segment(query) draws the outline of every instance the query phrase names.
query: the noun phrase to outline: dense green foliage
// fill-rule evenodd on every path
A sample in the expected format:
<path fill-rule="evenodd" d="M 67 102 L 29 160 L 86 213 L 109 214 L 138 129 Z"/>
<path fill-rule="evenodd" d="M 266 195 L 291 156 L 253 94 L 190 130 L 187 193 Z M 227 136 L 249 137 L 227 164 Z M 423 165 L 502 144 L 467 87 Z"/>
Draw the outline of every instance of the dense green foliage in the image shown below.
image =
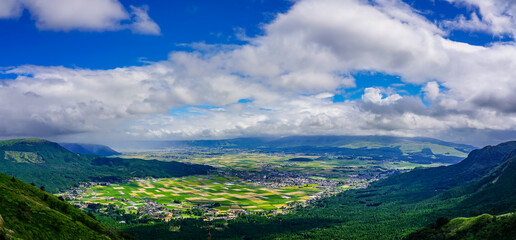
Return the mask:
<path fill-rule="evenodd" d="M 424 228 L 408 235 L 406 240 L 467 240 L 482 239 L 505 240 L 513 240 L 516 235 L 516 214 L 508 214 L 500 216 L 494 216 L 487 214 L 482 215 L 470 218 L 455 218 L 450 221 L 445 218 L 441 218 L 435 223 L 430 224 Z"/>
<path fill-rule="evenodd" d="M 207 238 L 209 234 L 212 239 L 303 239 L 311 238 L 320 239 L 399 239 L 442 217 L 452 218 L 463 216 L 475 216 L 481 213 L 490 213 L 495 214 L 513 211 L 516 207 L 516 156 L 516 142 L 509 142 L 493 147 L 489 146 L 472 152 L 467 159 L 458 164 L 428 169 L 416 169 L 411 172 L 394 176 L 374 183 L 366 189 L 352 190 L 318 201 L 313 207 L 299 209 L 294 213 L 274 217 L 256 216 L 245 216 L 229 221 L 227 227 L 210 227 L 201 220 L 175 221 L 168 223 L 145 224 L 122 227 L 139 238 L 145 238 L 146 234 L 154 230 L 153 239 L 179 238 L 177 239 Z M 167 232 L 159 232 L 167 228 Z"/>
<path fill-rule="evenodd" d="M 81 182 L 100 181 L 120 181 L 134 177 L 155 177 L 159 178 L 168 177 L 175 177 L 196 174 L 205 174 L 213 168 L 208 166 L 151 160 L 113 158 L 109 158 L 92 155 L 84 155 L 72 153 L 56 143 L 37 139 L 19 139 L 15 140 L 0 141 L 0 172 L 10 175 L 30 183 L 34 183 L 38 186 L 44 186 L 48 192 L 56 192 L 76 186 Z"/>
<path fill-rule="evenodd" d="M 103 225 L 90 216 L 52 195 L 37 188 L 12 177 L 0 173 L 0 239 L 122 239 L 127 237 L 116 231 Z"/>

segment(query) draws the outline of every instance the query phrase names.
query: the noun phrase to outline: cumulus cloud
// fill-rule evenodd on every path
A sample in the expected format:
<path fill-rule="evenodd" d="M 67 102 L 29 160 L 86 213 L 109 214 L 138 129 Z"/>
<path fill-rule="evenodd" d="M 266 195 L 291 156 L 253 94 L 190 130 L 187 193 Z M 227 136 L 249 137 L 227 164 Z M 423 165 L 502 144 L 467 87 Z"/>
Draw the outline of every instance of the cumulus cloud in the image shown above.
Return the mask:
<path fill-rule="evenodd" d="M 516 2 L 511 0 L 448 0 L 446 1 L 460 5 L 465 5 L 471 10 L 469 16 L 460 15 L 456 19 L 444 21 L 444 24 L 448 27 L 454 29 L 459 29 L 473 31 L 481 31 L 491 33 L 495 35 L 503 35 L 508 34 L 512 36 L 516 33 Z M 479 14 L 478 15 L 476 10 L 478 10 Z"/>
<path fill-rule="evenodd" d="M 382 105 L 391 104 L 401 99 L 402 98 L 401 96 L 397 94 L 393 94 L 388 96 L 384 96 L 381 89 L 372 87 L 371 88 L 367 88 L 364 90 L 364 94 L 362 96 L 362 100 L 366 102 L 370 102 L 376 104 Z"/>
<path fill-rule="evenodd" d="M 439 85 L 437 82 L 433 81 L 426 83 L 422 90 L 425 94 L 425 98 L 429 99 L 430 100 L 434 100 L 439 96 L 440 92 Z"/>
<path fill-rule="evenodd" d="M 300 0 L 289 11 L 278 15 L 274 21 L 264 27 L 265 34 L 249 40 L 248 44 L 240 46 L 211 46 L 201 43 L 193 45 L 203 48 L 192 52 L 172 52 L 167 61 L 151 63 L 145 66 L 100 70 L 58 67 L 20 66 L 4 71 L 19 76 L 0 85 L 0 129 L 4 129 L 0 135 L 90 136 L 95 134 L 100 139 L 110 136 L 156 139 L 215 138 L 276 134 L 385 134 L 391 135 L 444 137 L 449 140 L 463 140 L 462 132 L 479 136 L 481 132 L 514 131 L 516 127 L 516 85 L 512 76 L 516 76 L 516 45 L 512 43 L 495 43 L 486 47 L 474 46 L 449 40 L 437 26 L 423 17 L 415 10 L 400 1 L 392 0 L 377 1 L 373 4 L 356 0 Z M 366 88 L 358 99 L 347 99 L 343 102 L 334 103 L 331 97 L 357 85 L 351 74 L 358 71 L 369 71 L 400 76 L 402 81 L 421 87 L 420 94 L 401 93 L 392 88 L 374 86 Z M 146 8 L 141 8 L 137 17 L 145 30 L 157 28 L 146 23 Z M 186 108 L 196 111 L 185 111 L 181 114 L 170 114 L 170 110 Z M 433 103 L 429 106 L 423 104 L 421 97 Z M 253 99 L 243 104 L 240 99 Z M 449 133 L 456 133 L 462 138 L 454 137 Z M 463 138 L 477 144 L 473 138 Z"/>
<path fill-rule="evenodd" d="M 121 3 L 117 0 L 7 0 L 0 3 L 0 18 L 18 18 L 24 8 L 28 10 L 36 22 L 36 27 L 41 30 L 64 31 L 76 30 L 87 31 L 115 31 L 127 28 L 136 33 L 143 34 L 160 35 L 160 27 L 147 15 L 148 7 L 137 7 L 131 6 L 131 14 L 129 14 Z"/>

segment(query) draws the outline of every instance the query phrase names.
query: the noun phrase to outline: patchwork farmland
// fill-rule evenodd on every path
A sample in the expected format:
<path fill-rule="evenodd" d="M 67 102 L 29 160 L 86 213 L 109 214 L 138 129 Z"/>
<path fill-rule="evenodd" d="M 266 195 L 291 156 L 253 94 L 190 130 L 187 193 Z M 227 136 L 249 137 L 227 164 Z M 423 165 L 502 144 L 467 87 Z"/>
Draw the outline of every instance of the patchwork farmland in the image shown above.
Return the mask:
<path fill-rule="evenodd" d="M 136 212 L 140 207 L 148 205 L 150 201 L 170 210 L 170 217 L 196 217 L 188 209 L 204 207 L 215 216 L 229 216 L 236 215 L 240 212 L 263 212 L 268 211 L 281 212 L 290 206 L 304 202 L 315 196 L 322 191 L 313 185 L 307 185 L 295 187 L 286 187 L 274 189 L 261 186 L 233 177 L 214 175 L 192 176 L 180 178 L 156 179 L 136 179 L 126 183 L 101 185 L 97 185 L 79 190 L 75 194 L 69 193 L 63 194 L 75 204 L 99 204 L 106 205 L 113 204 L 128 212 Z"/>
<path fill-rule="evenodd" d="M 173 159 L 180 162 L 210 165 L 218 169 L 208 175 L 158 179 L 135 179 L 122 183 L 90 183 L 61 194 L 66 200 L 88 212 L 92 212 L 100 216 L 116 217 L 118 222 L 139 222 L 146 216 L 151 219 L 165 221 L 181 218 L 231 219 L 243 214 L 274 215 L 284 213 L 297 206 L 309 204 L 311 200 L 329 196 L 349 189 L 366 187 L 369 183 L 400 171 L 405 171 L 415 167 L 439 165 L 440 164 L 417 164 L 400 161 L 376 161 L 364 156 L 323 157 L 317 156 L 251 153 L 231 153 L 215 154 L 218 152 L 180 152 L 157 151 L 153 152 L 128 154 L 123 157 L 132 158 L 156 159 L 166 161 Z"/>

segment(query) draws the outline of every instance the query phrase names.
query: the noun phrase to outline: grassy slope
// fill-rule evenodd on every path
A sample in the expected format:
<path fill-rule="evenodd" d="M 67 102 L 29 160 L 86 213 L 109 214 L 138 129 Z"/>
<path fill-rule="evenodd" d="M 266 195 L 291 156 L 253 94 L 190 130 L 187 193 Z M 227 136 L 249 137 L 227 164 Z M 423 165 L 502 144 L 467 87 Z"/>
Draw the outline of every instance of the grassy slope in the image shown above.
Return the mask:
<path fill-rule="evenodd" d="M 407 236 L 406 240 L 469 240 L 480 239 L 513 240 L 516 235 L 516 214 L 507 214 L 499 216 L 495 216 L 487 214 L 483 214 L 475 217 L 467 218 L 455 218 L 448 222 L 446 219 L 441 219 L 435 223 L 429 225 L 422 229 Z"/>
<path fill-rule="evenodd" d="M 16 179 L 14 180 L 10 177 L 0 173 L 0 239 L 6 238 L 37 239 L 124 239 L 119 233 L 103 225 L 74 207 L 58 199 L 54 196 L 28 184 Z"/>
<path fill-rule="evenodd" d="M 196 174 L 206 174 L 212 167 L 197 165 L 186 164 L 175 162 L 162 162 L 150 160 L 109 158 L 92 155 L 84 155 L 72 153 L 62 147 L 56 143 L 38 139 L 18 139 L 14 140 L 0 141 L 0 172 L 19 178 L 24 181 L 29 182 L 33 182 L 38 185 L 44 185 L 49 192 L 56 192 L 69 188 L 81 182 L 94 181 L 117 180 L 121 180 L 133 177 L 175 177 Z"/>

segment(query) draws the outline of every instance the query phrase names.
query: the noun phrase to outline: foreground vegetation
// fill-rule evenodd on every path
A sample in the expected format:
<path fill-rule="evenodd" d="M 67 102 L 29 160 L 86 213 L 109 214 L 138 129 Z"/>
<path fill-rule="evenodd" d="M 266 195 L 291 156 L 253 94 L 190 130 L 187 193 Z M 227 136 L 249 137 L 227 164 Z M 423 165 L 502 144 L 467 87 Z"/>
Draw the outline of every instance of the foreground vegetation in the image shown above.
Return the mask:
<path fill-rule="evenodd" d="M 452 219 L 451 221 L 446 218 L 439 218 L 436 222 L 431 224 L 420 230 L 409 235 L 405 240 L 456 240 L 479 239 L 513 240 L 516 235 L 516 213 L 512 213 L 498 216 L 487 214 L 469 218 L 464 218 L 464 217 Z"/>
<path fill-rule="evenodd" d="M 103 225 L 94 219 L 94 217 L 87 215 L 64 201 L 40 189 L 14 178 L 0 173 L 0 239 L 123 239 L 129 237 Z"/>

